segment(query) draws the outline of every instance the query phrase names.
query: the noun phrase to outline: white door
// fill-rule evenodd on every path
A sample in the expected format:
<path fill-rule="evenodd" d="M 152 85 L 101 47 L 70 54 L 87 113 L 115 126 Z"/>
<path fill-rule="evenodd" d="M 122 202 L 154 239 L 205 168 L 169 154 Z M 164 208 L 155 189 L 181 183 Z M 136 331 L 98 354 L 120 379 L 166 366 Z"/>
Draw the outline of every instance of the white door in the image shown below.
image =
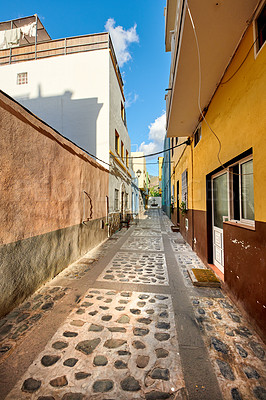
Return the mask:
<path fill-rule="evenodd" d="M 212 195 L 213 223 L 213 261 L 214 263 L 223 274 L 224 272 L 224 255 L 223 232 L 223 221 L 228 218 L 228 180 L 227 171 L 219 175 L 212 178 Z"/>

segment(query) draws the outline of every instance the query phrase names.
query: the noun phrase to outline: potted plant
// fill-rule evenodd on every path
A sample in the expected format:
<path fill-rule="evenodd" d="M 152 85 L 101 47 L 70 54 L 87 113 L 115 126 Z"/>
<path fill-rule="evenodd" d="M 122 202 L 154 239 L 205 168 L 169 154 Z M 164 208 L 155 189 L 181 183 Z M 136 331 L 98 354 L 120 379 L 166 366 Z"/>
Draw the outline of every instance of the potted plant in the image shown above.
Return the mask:
<path fill-rule="evenodd" d="M 180 204 L 179 208 L 181 212 L 182 216 L 184 216 L 187 212 L 188 211 L 186 206 L 186 202 L 182 201 Z"/>

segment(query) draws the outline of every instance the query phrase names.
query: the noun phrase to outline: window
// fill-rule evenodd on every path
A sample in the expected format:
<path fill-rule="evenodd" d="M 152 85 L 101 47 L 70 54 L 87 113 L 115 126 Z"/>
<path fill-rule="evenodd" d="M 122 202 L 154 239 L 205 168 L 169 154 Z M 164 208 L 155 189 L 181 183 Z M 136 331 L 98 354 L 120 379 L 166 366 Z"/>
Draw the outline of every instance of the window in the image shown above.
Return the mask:
<path fill-rule="evenodd" d="M 234 165 L 229 168 L 230 178 L 230 219 L 232 220 L 239 221 L 250 224 L 254 224 L 254 201 L 253 178 L 253 159 L 246 159 Z"/>
<path fill-rule="evenodd" d="M 257 52 L 260 50 L 264 43 L 266 38 L 266 3 L 261 10 L 256 20 L 256 37 L 258 38 L 257 43 Z"/>
<path fill-rule="evenodd" d="M 119 154 L 119 135 L 117 131 L 115 129 L 115 149 L 118 154 Z"/>
<path fill-rule="evenodd" d="M 123 104 L 121 101 L 121 117 L 124 123 L 125 119 L 125 109 Z"/>
<path fill-rule="evenodd" d="M 114 210 L 117 211 L 119 210 L 118 206 L 119 194 L 119 190 L 115 189 L 114 205 Z"/>
<path fill-rule="evenodd" d="M 182 202 L 184 202 L 186 206 L 186 210 L 188 207 L 188 193 L 187 176 L 187 168 L 182 174 Z"/>
<path fill-rule="evenodd" d="M 28 76 L 27 72 L 22 72 L 24 73 L 18 73 L 17 76 L 17 85 L 27 84 L 28 82 Z"/>
<path fill-rule="evenodd" d="M 126 166 L 129 167 L 129 161 L 128 152 L 126 149 Z"/>
<path fill-rule="evenodd" d="M 121 156 L 123 163 L 124 161 L 124 145 L 121 139 Z"/>
<path fill-rule="evenodd" d="M 201 126 L 198 126 L 195 132 L 194 133 L 194 148 L 195 148 L 197 144 L 198 144 L 201 139 Z"/>
<path fill-rule="evenodd" d="M 128 193 L 125 193 L 125 208 L 127 211 L 128 207 Z"/>

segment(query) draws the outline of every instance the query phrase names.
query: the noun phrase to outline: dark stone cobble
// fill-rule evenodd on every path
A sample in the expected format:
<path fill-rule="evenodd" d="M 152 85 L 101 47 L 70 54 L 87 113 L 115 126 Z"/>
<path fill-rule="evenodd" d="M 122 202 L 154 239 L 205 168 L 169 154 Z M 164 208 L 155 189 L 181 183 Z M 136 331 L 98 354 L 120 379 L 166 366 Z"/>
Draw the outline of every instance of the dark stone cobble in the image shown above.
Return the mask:
<path fill-rule="evenodd" d="M 130 376 L 128 376 L 128 377 L 122 380 L 120 384 L 122 389 L 125 391 L 131 391 L 129 392 L 139 391 L 141 388 L 139 383 L 134 377 Z"/>
<path fill-rule="evenodd" d="M 23 383 L 21 390 L 24 392 L 33 393 L 37 391 L 41 386 L 41 381 L 31 378 L 27 378 Z"/>
<path fill-rule="evenodd" d="M 221 374 L 225 377 L 223 378 L 233 381 L 235 380 L 235 377 L 233 372 L 230 366 L 227 362 L 217 359 L 216 361 L 220 370 Z"/>

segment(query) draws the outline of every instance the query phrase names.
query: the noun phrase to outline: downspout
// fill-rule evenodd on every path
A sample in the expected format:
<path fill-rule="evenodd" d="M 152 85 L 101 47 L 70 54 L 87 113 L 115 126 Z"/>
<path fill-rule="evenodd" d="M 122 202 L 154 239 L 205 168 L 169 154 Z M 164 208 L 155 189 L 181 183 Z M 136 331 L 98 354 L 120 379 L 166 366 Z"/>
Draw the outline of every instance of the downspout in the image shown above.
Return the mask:
<path fill-rule="evenodd" d="M 109 220 L 109 198 L 106 194 L 106 224 L 108 228 L 108 237 L 110 237 L 110 233 Z"/>
<path fill-rule="evenodd" d="M 193 155 L 192 140 L 191 142 L 191 165 L 192 171 L 191 175 L 192 183 L 192 203 L 191 201 L 192 207 L 192 249 L 194 250 L 195 241 L 193 240 L 195 239 L 194 234 L 194 199 L 194 164 Z"/>

